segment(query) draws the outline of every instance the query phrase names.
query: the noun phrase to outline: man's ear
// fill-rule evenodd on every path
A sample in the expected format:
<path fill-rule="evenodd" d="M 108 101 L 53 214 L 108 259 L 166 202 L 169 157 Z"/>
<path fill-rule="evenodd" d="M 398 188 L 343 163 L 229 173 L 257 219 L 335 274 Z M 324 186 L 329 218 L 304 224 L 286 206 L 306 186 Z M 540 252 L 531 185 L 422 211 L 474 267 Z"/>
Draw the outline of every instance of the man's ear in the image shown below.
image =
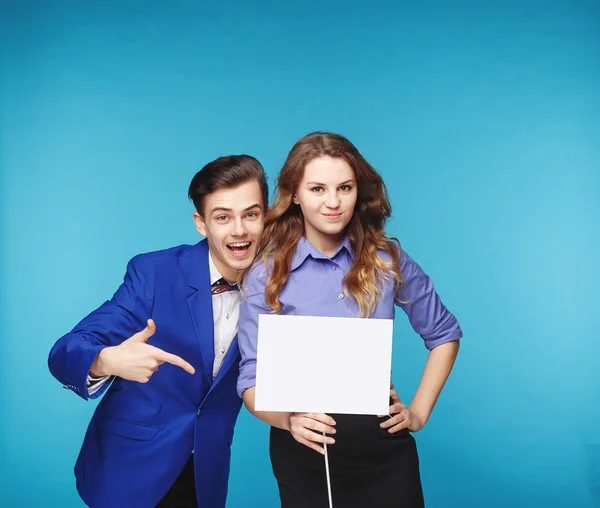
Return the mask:
<path fill-rule="evenodd" d="M 197 212 L 193 212 L 193 218 L 196 228 L 200 235 L 205 236 L 207 236 L 206 231 L 206 226 L 204 218 Z"/>

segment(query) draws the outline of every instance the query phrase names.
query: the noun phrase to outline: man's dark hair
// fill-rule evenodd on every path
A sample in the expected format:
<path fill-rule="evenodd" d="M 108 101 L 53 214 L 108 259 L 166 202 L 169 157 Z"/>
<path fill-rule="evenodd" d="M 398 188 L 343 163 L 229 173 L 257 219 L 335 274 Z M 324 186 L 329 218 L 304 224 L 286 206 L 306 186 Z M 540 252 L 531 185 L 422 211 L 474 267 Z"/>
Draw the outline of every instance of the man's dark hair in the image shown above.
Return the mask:
<path fill-rule="evenodd" d="M 258 182 L 261 191 L 263 202 L 263 210 L 266 211 L 268 204 L 268 186 L 263 167 L 256 158 L 246 155 L 231 155 L 221 157 L 205 165 L 193 178 L 189 187 L 188 196 L 193 203 L 198 213 L 204 216 L 204 200 L 206 196 L 222 188 L 232 188 L 254 180 Z"/>

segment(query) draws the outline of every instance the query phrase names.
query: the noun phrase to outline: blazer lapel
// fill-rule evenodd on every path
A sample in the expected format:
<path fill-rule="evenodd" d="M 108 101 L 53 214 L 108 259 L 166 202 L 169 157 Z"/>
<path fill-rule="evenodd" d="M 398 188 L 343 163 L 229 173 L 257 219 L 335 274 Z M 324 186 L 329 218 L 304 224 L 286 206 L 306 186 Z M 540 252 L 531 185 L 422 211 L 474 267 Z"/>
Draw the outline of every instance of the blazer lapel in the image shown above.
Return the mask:
<path fill-rule="evenodd" d="M 214 330 L 211 287 L 208 260 L 208 242 L 204 240 L 194 246 L 191 266 L 188 281 L 188 285 L 196 290 L 187 300 L 201 354 L 206 382 L 211 386 L 214 358 Z"/>

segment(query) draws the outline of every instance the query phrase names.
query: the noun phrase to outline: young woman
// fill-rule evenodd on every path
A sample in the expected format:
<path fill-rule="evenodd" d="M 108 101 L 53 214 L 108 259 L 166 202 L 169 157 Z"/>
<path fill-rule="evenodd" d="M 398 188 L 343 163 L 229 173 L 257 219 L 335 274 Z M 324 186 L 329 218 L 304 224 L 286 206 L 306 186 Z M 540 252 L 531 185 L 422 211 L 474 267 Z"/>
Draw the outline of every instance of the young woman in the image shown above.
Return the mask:
<path fill-rule="evenodd" d="M 380 176 L 346 138 L 334 134 L 317 132 L 305 136 L 294 145 L 279 175 L 275 201 L 267 215 L 259 260 L 245 277 L 245 297 L 240 308 L 239 345 L 242 356 L 238 389 L 247 408 L 256 416 L 271 425 L 270 450 L 274 474 L 278 482 L 283 508 L 320 508 L 329 506 L 324 461 L 316 451 L 323 452 L 322 443 L 328 443 L 333 503 L 340 508 L 390 507 L 417 508 L 424 506 L 415 441 L 410 432 L 419 431 L 426 423 L 453 365 L 462 333 L 456 319 L 441 302 L 429 277 L 400 247 L 396 240 L 386 237 L 383 225 L 392 213 L 387 191 Z M 419 387 L 410 405 L 406 407 L 392 390 L 390 417 L 264 412 L 254 411 L 258 314 L 275 313 L 298 315 L 377 318 L 394 318 L 394 303 L 402 308 L 430 351 Z"/>

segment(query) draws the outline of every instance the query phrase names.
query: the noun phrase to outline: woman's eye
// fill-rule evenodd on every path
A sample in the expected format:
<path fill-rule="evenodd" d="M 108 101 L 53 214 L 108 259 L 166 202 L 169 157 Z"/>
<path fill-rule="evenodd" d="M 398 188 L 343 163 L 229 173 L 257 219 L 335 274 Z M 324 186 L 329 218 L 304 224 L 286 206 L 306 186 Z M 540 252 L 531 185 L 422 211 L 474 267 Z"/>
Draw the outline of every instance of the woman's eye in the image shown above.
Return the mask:
<path fill-rule="evenodd" d="M 316 192 L 322 192 L 323 190 L 323 188 L 319 186 L 318 186 L 311 188 L 311 191 Z"/>
<path fill-rule="evenodd" d="M 353 188 L 352 187 L 351 185 L 344 185 L 340 187 L 340 191 L 341 190 L 345 192 L 349 191 Z"/>

